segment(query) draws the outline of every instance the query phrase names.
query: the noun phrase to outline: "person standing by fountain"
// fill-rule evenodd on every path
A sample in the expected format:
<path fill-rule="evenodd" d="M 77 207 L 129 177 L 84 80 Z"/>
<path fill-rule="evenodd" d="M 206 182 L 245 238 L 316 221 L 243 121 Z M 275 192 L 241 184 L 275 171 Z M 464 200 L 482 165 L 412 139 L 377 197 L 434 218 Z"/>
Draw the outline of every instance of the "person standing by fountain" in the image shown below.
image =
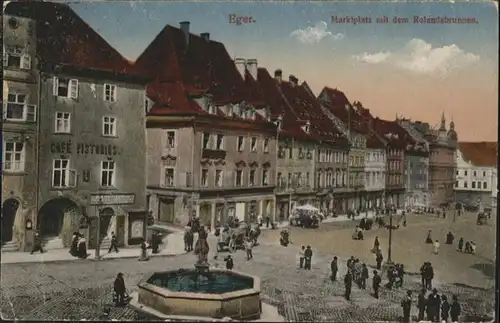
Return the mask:
<path fill-rule="evenodd" d="M 311 265 L 313 253 L 311 247 L 309 246 L 307 246 L 305 252 L 304 251 L 305 260 L 304 269 L 309 270 L 311 270 Z"/>
<path fill-rule="evenodd" d="M 245 248 L 246 252 L 247 260 L 249 260 L 253 258 L 252 252 L 253 242 L 251 238 L 252 237 L 247 237 L 246 241 L 245 242 Z"/>
<path fill-rule="evenodd" d="M 118 273 L 116 278 L 114 282 L 114 291 L 116 298 L 115 297 L 116 306 L 120 306 L 124 305 L 125 301 L 125 298 L 126 288 L 123 276 L 123 273 L 119 272 L 121 273 Z"/>
<path fill-rule="evenodd" d="M 226 264 L 226 269 L 228 270 L 232 270 L 234 267 L 234 262 L 232 257 L 230 256 L 232 255 L 228 255 L 224 260 Z"/>
<path fill-rule="evenodd" d="M 139 261 L 148 261 L 149 259 L 147 252 L 147 247 L 146 243 L 143 238 L 140 246 L 141 250 L 141 252 L 140 256 Z"/>

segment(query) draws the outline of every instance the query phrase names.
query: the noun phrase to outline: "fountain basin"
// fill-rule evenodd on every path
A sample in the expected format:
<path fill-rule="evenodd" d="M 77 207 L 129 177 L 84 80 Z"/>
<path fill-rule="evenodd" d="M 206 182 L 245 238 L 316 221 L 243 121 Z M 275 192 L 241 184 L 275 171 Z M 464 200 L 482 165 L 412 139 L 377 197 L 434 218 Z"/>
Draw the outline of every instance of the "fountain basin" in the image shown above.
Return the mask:
<path fill-rule="evenodd" d="M 219 318 L 228 317 L 238 320 L 252 320 L 259 319 L 261 314 L 260 285 L 260 278 L 239 272 L 219 269 L 211 269 L 209 273 L 201 274 L 193 270 L 184 269 L 180 270 L 157 272 L 144 279 L 138 284 L 137 301 L 138 310 L 147 308 L 164 315 L 191 316 Z"/>

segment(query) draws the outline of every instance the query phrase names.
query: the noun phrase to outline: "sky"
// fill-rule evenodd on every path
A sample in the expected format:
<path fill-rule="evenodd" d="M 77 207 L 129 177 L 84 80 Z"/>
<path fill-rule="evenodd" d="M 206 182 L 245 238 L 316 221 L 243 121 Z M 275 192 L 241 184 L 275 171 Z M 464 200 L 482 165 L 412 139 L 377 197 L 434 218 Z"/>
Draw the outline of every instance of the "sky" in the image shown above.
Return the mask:
<path fill-rule="evenodd" d="M 129 60 L 135 60 L 167 24 L 178 28 L 180 21 L 190 21 L 190 32 L 197 34 L 208 32 L 211 39 L 224 43 L 230 55 L 235 58 L 257 59 L 259 67 L 265 67 L 272 75 L 276 69 L 282 69 L 284 78 L 292 74 L 302 81 L 306 81 L 317 95 L 325 85 L 345 92 L 350 101 L 359 101 L 375 115 L 392 121 L 397 115 L 438 125 L 443 112 L 448 123 L 453 119 L 460 141 L 498 141 L 498 10 L 494 2 L 413 2 L 407 3 L 385 2 L 294 2 L 205 2 L 119 1 L 113 2 L 73 2 L 69 5 L 107 41 Z M 469 18 L 467 23 L 414 23 L 414 17 Z M 235 24 L 230 21 L 231 14 L 237 17 L 252 17 L 249 23 Z M 408 22 L 396 22 L 395 18 L 408 18 Z M 383 23 L 383 17 L 387 17 L 388 23 Z"/>

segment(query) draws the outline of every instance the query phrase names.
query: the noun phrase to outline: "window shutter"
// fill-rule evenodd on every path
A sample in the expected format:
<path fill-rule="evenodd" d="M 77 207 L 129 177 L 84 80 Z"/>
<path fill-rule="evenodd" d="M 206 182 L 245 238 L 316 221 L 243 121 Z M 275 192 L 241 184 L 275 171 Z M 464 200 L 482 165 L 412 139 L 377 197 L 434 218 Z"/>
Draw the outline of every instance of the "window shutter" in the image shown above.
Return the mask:
<path fill-rule="evenodd" d="M 70 79 L 69 84 L 69 94 L 70 98 L 74 99 L 78 98 L 78 89 L 79 83 L 77 79 Z"/>
<path fill-rule="evenodd" d="M 8 55 L 4 49 L 3 56 L 3 65 L 4 67 L 7 66 L 8 62 Z"/>
<path fill-rule="evenodd" d="M 30 70 L 31 68 L 31 56 L 27 54 L 23 54 L 21 57 L 21 68 L 23 69 Z"/>
<path fill-rule="evenodd" d="M 31 122 L 35 122 L 36 120 L 36 106 L 34 105 L 27 105 L 26 108 L 27 109 L 26 114 L 26 120 Z"/>
<path fill-rule="evenodd" d="M 58 79 L 57 77 L 53 77 L 53 95 L 57 96 L 58 94 Z"/>
<path fill-rule="evenodd" d="M 113 86 L 113 94 L 112 101 L 115 102 L 117 101 L 117 92 L 118 88 L 117 86 Z"/>
<path fill-rule="evenodd" d="M 74 170 L 69 170 L 68 182 L 68 187 L 76 187 L 77 179 L 77 172 Z"/>

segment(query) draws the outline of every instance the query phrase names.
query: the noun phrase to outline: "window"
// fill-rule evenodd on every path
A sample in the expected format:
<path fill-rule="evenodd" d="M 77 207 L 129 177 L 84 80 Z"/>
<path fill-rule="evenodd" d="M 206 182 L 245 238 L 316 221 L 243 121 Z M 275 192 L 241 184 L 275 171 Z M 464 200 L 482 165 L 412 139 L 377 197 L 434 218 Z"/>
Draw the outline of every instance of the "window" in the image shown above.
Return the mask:
<path fill-rule="evenodd" d="M 472 189 L 476 188 L 476 183 L 474 180 L 471 184 L 471 188 L 474 188 Z"/>
<path fill-rule="evenodd" d="M 217 187 L 223 187 L 223 171 L 221 170 L 216 170 L 216 172 L 215 183 Z"/>
<path fill-rule="evenodd" d="M 476 175 L 476 171 L 474 171 L 473 174 L 474 177 L 478 176 Z"/>
<path fill-rule="evenodd" d="M 203 137 L 202 148 L 205 149 L 209 149 L 210 147 L 210 135 L 211 137 L 210 133 L 203 133 Z"/>
<path fill-rule="evenodd" d="M 168 131 L 167 134 L 167 148 L 175 148 L 175 132 L 173 131 Z"/>
<path fill-rule="evenodd" d="M 239 187 L 242 186 L 242 170 L 236 170 L 235 175 L 235 186 Z"/>
<path fill-rule="evenodd" d="M 459 170 L 456 170 L 456 175 L 459 175 Z"/>
<path fill-rule="evenodd" d="M 224 148 L 224 136 L 220 134 L 217 134 L 216 149 L 219 150 L 223 150 Z"/>
<path fill-rule="evenodd" d="M 265 169 L 264 169 L 262 173 L 262 186 L 266 186 L 269 185 L 268 175 L 269 171 Z"/>
<path fill-rule="evenodd" d="M 238 136 L 237 139 L 237 150 L 238 152 L 242 152 L 244 148 L 244 137 L 242 136 Z"/>
<path fill-rule="evenodd" d="M 115 85 L 108 84 L 104 84 L 104 100 L 110 102 L 116 102 L 116 98 L 117 86 Z"/>
<path fill-rule="evenodd" d="M 58 133 L 70 133 L 71 131 L 71 113 L 67 112 L 56 112 L 55 121 L 55 132 Z"/>
<path fill-rule="evenodd" d="M 36 109 L 34 105 L 27 105 L 27 95 L 18 93 L 9 93 L 8 95 L 6 108 L 4 112 L 5 113 L 4 117 L 6 120 L 21 121 L 29 121 L 34 122 L 36 119 Z"/>
<path fill-rule="evenodd" d="M 464 188 L 467 188 L 468 187 L 468 183 L 466 180 L 464 183 Z"/>
<path fill-rule="evenodd" d="M 283 184 L 283 177 L 281 172 L 278 172 L 277 175 L 277 185 L 281 187 Z"/>
<path fill-rule="evenodd" d="M 102 161 L 101 170 L 101 186 L 104 187 L 113 187 L 115 184 L 115 175 L 114 177 L 115 171 L 115 162 L 113 161 Z"/>
<path fill-rule="evenodd" d="M 27 70 L 31 69 L 31 56 L 27 54 L 23 53 L 22 47 L 12 46 L 5 48 L 3 65 L 9 67 L 14 68 L 18 68 L 22 69 Z"/>
<path fill-rule="evenodd" d="M 252 169 L 251 171 L 250 169 L 249 176 L 249 186 L 254 186 L 255 184 L 255 173 L 256 171 Z"/>
<path fill-rule="evenodd" d="M 487 172 L 483 171 L 483 177 L 486 177 L 486 173 Z"/>
<path fill-rule="evenodd" d="M 56 159 L 53 161 L 52 184 L 53 187 L 58 188 L 76 187 L 76 171 L 69 169 L 69 159 Z"/>
<path fill-rule="evenodd" d="M 62 97 L 70 98 L 74 99 L 78 98 L 78 80 L 76 79 L 70 79 L 53 77 L 53 93 L 55 96 Z"/>
<path fill-rule="evenodd" d="M 487 182 L 483 182 L 483 189 L 487 189 Z"/>
<path fill-rule="evenodd" d="M 103 117 L 103 135 L 113 137 L 111 136 L 116 136 L 116 118 L 114 117 Z"/>
<path fill-rule="evenodd" d="M 4 145 L 3 166 L 3 170 L 11 172 L 20 172 L 24 171 L 25 167 L 25 156 L 24 143 L 20 142 L 5 142 Z"/>
<path fill-rule="evenodd" d="M 288 156 L 289 154 L 289 159 L 292 159 L 293 157 L 293 149 L 291 146 L 289 149 L 289 153 Z"/>
<path fill-rule="evenodd" d="M 201 184 L 202 187 L 207 187 L 208 185 L 208 169 L 202 169 Z"/>
<path fill-rule="evenodd" d="M 175 185 L 174 178 L 175 175 L 174 168 L 165 168 L 164 171 L 164 186 L 168 187 L 172 187 Z"/>
<path fill-rule="evenodd" d="M 257 138 L 253 137 L 251 139 L 251 152 L 257 152 Z"/>
<path fill-rule="evenodd" d="M 264 139 L 263 144 L 263 152 L 265 153 L 269 153 L 269 139 Z"/>
<path fill-rule="evenodd" d="M 464 172 L 465 177 L 466 176 L 467 176 L 468 173 L 466 169 Z"/>

